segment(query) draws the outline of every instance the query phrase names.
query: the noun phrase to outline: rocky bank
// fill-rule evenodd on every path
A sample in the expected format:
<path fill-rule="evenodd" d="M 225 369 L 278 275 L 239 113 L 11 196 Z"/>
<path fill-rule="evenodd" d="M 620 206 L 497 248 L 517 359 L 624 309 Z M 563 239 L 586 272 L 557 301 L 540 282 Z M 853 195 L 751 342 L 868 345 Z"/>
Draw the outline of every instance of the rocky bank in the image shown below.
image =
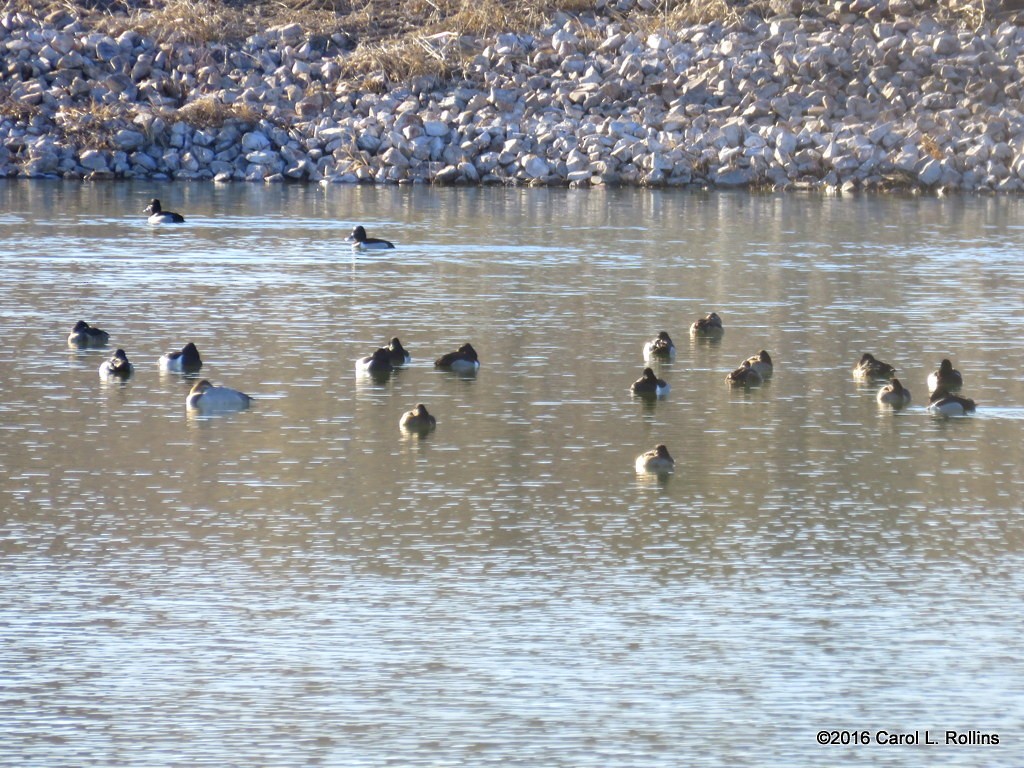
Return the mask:
<path fill-rule="evenodd" d="M 911 0 L 844 0 L 796 15 L 735 15 L 734 21 L 637 34 L 624 28 L 620 14 L 636 0 L 621 0 L 616 6 L 597 4 L 593 14 L 557 17 L 538 34 L 504 34 L 482 41 L 441 34 L 421 40 L 438 57 L 466 56 L 463 70 L 451 81 L 428 75 L 381 91 L 358 90 L 340 78 L 342 59 L 353 54 L 347 39 L 309 37 L 300 23 L 270 29 L 237 45 L 169 45 L 130 30 L 114 38 L 97 31 L 69 10 L 55 11 L 42 18 L 23 11 L 0 14 L 0 175 L 20 177 L 113 178 L 279 182 L 686 186 L 963 191 L 1018 191 L 1024 188 L 1024 121 L 1020 110 L 1024 69 L 1024 28 L 1011 21 L 990 22 L 971 32 L 935 16 L 935 5 Z"/>

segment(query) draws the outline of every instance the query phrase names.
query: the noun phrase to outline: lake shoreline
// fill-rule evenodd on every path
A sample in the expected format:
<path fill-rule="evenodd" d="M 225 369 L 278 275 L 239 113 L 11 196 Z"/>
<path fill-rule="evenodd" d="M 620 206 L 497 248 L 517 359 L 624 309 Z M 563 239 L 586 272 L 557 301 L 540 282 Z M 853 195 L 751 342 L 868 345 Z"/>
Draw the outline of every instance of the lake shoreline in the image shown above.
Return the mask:
<path fill-rule="evenodd" d="M 308 35 L 299 23 L 272 28 L 235 46 L 166 44 L 131 30 L 112 38 L 66 10 L 39 18 L 27 11 L 0 16 L 0 47 L 7 51 L 0 115 L 0 177 L 395 184 L 675 187 L 995 193 L 1024 191 L 1024 121 L 1020 109 L 1024 63 L 1024 26 L 992 21 L 969 33 L 903 0 L 879 3 L 845 3 L 822 15 L 760 17 L 750 13 L 736 20 L 640 34 L 627 30 L 606 7 L 584 17 L 560 14 L 540 33 L 465 39 L 452 33 L 424 37 L 421 43 L 439 58 L 459 56 L 463 69 L 457 78 L 422 75 L 398 86 L 357 88 L 339 77 L 352 41 Z"/>

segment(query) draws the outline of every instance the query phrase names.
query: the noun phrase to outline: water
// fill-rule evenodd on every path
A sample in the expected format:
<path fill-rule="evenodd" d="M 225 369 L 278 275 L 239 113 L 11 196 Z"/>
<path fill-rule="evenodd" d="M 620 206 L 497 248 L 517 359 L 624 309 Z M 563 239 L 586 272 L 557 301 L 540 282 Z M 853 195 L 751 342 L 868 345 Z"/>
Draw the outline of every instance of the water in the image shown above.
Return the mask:
<path fill-rule="evenodd" d="M 640 191 L 460 190 L 6 182 L 0 190 L 0 630 L 0 763 L 21 766 L 309 766 L 1019 765 L 1024 759 L 1022 508 L 1024 265 L 1019 256 L 1024 202 L 1013 198 L 879 199 Z M 249 412 L 211 417 L 189 416 L 183 400 L 194 379 L 158 373 L 157 356 L 194 340 L 205 361 L 201 376 L 257 397 Z M 980 409 L 970 418 L 936 419 L 926 413 L 925 376 L 949 356 Z M 882 410 L 850 371 L 864 350 L 895 364 L 915 400 L 900 413 Z M 630 397 L 644 342 L 664 328 L 678 344 L 676 361 L 655 366 L 673 391 L 654 403 Z M 354 362 L 397 334 L 414 361 L 382 384 L 357 376 Z M 880 746 L 876 734 L 925 732 L 942 742 L 945 730 L 999 734 L 1000 745 Z M 729 390 L 724 374 L 763 347 L 777 364 L 769 384 L 747 391 Z M 430 361 L 468 340 L 479 350 L 483 367 L 471 378 L 435 371 Z M 636 476 L 632 459 L 661 441 L 678 465 L 668 478 Z M 109 349 L 71 351 L 64 340 L 78 318 L 112 332 Z M 126 385 L 99 381 L 97 365 L 121 346 L 138 368 Z M 151 229 L 140 212 L 153 195 L 188 217 L 187 227 Z M 354 256 L 342 240 L 356 222 L 399 248 Z M 401 433 L 398 418 L 418 402 L 427 403 L 439 426 L 424 438 Z M 727 326 L 720 343 L 691 342 L 688 323 L 714 309 Z M 867 746 L 818 746 L 820 730 L 870 731 Z"/>

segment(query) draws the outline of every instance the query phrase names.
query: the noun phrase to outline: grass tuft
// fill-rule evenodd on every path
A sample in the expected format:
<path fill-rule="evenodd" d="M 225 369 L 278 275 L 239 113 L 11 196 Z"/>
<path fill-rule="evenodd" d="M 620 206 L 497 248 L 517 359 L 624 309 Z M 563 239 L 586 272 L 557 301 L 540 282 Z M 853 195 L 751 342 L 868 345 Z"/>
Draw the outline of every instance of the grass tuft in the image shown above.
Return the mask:
<path fill-rule="evenodd" d="M 252 125 L 260 121 L 261 115 L 256 108 L 247 103 L 233 104 L 226 104 L 212 97 L 205 97 L 185 105 L 178 109 L 175 116 L 181 121 L 195 128 L 204 129 L 218 129 L 224 126 L 229 121 L 236 120 Z"/>
<path fill-rule="evenodd" d="M 113 145 L 112 141 L 116 127 L 125 122 L 130 122 L 137 113 L 133 107 L 117 102 L 108 104 L 93 101 L 85 105 L 79 106 L 70 105 L 62 106 L 54 117 L 54 122 L 62 132 L 64 143 L 76 146 L 80 149 L 111 149 Z"/>

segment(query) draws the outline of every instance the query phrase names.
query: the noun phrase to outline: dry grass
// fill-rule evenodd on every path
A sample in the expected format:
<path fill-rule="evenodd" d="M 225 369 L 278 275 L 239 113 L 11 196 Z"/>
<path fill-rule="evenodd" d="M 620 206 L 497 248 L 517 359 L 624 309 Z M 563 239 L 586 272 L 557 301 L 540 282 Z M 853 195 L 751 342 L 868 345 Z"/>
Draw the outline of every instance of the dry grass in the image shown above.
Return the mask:
<path fill-rule="evenodd" d="M 254 124 L 260 120 L 261 114 L 256 108 L 249 104 L 226 104 L 213 98 L 205 97 L 192 102 L 180 108 L 174 115 L 176 119 L 182 121 L 195 128 L 206 129 L 217 129 L 223 127 L 227 122 L 236 120 L 249 124 Z"/>
<path fill-rule="evenodd" d="M 481 36 L 510 31 L 529 32 L 537 29 L 548 21 L 557 12 L 578 14 L 593 10 L 594 3 L 590 0 L 540 0 L 536 2 L 502 2 L 498 0 L 480 0 L 476 2 L 469 0 L 410 0 L 433 10 L 423 16 L 428 19 L 433 32 L 449 31 L 462 35 L 474 35 Z"/>
<path fill-rule="evenodd" d="M 54 117 L 54 122 L 62 130 L 64 143 L 76 146 L 80 149 L 109 149 L 113 146 L 112 141 L 115 128 L 126 121 L 130 122 L 137 114 L 134 108 L 122 103 L 106 104 L 94 101 L 82 106 L 63 106 Z"/>
<path fill-rule="evenodd" d="M 648 32 L 664 29 L 677 29 L 683 26 L 736 19 L 737 15 L 736 7 L 723 0 L 661 0 L 656 10 L 646 14 L 638 15 L 632 20 L 639 31 Z M 743 6 L 743 10 L 759 10 L 757 3 L 749 3 Z"/>
<path fill-rule="evenodd" d="M 35 5 L 37 12 L 64 7 L 86 17 L 102 31 L 114 35 L 130 28 L 162 42 L 201 44 L 217 42 L 234 43 L 275 26 L 299 22 L 309 35 L 320 36 L 341 32 L 365 43 L 380 44 L 410 35 L 430 36 L 442 32 L 453 32 L 459 35 L 485 35 L 506 31 L 528 32 L 536 29 L 557 12 L 582 13 L 593 9 L 593 0 L 550 0 L 507 2 L 496 0 L 277 0 L 170 0 L 151 4 L 125 0 L 114 2 L 107 0 L 65 0 L 61 3 L 44 0 L 13 0 L 8 6 Z"/>
<path fill-rule="evenodd" d="M 342 78 L 363 89 L 374 91 L 384 91 L 392 82 L 402 82 L 421 76 L 433 76 L 446 79 L 454 74 L 463 64 L 458 37 L 442 33 L 437 35 L 409 35 L 390 40 L 362 44 L 352 53 L 341 60 Z"/>
<path fill-rule="evenodd" d="M 927 135 L 923 135 L 920 140 L 919 145 L 923 151 L 936 160 L 942 160 L 945 156 L 935 139 Z"/>

